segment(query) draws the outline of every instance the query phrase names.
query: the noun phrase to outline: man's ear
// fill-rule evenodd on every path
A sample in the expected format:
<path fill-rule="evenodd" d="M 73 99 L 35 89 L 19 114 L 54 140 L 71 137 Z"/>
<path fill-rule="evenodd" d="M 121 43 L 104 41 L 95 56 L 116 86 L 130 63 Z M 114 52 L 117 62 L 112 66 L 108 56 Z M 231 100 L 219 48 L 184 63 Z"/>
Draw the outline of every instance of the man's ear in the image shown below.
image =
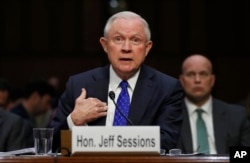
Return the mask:
<path fill-rule="evenodd" d="M 182 85 L 183 85 L 183 74 L 180 74 L 179 76 L 179 80 Z"/>
<path fill-rule="evenodd" d="M 100 43 L 102 46 L 104 51 L 107 53 L 107 39 L 105 37 L 101 37 L 99 41 L 100 41 Z"/>
<path fill-rule="evenodd" d="M 148 41 L 146 47 L 146 56 L 147 56 L 153 45 L 153 42 L 152 41 Z"/>

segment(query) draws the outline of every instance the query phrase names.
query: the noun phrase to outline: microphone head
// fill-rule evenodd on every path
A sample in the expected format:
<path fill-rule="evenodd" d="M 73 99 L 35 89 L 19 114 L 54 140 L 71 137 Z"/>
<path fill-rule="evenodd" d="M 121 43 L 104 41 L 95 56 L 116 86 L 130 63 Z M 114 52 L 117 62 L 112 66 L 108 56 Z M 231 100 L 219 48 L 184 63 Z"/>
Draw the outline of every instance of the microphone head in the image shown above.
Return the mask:
<path fill-rule="evenodd" d="M 114 91 L 110 91 L 109 93 L 109 97 L 113 100 L 115 99 L 115 95 Z"/>

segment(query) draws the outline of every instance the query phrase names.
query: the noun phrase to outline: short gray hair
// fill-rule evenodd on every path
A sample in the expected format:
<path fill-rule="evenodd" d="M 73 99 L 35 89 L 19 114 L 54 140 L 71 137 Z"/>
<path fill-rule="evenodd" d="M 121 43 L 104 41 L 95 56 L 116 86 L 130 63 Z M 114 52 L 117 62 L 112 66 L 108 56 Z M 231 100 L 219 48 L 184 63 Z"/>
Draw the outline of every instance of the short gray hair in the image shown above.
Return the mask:
<path fill-rule="evenodd" d="M 104 28 L 104 37 L 107 37 L 107 33 L 108 33 L 111 27 L 113 22 L 114 22 L 114 20 L 121 18 L 127 19 L 134 18 L 139 19 L 144 25 L 145 32 L 146 34 L 147 40 L 150 40 L 151 38 L 151 32 L 149 28 L 149 26 L 146 20 L 139 15 L 133 12 L 129 11 L 121 11 L 123 12 L 119 12 L 115 14 L 108 19 Z"/>

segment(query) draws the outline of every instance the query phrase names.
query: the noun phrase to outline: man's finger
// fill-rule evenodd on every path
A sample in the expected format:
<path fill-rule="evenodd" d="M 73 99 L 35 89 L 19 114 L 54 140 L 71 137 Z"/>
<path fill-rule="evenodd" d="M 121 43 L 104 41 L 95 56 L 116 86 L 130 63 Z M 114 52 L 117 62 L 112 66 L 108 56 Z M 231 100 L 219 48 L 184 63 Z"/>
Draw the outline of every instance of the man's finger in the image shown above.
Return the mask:
<path fill-rule="evenodd" d="M 85 99 L 86 97 L 86 89 L 84 88 L 82 88 L 82 91 L 79 97 L 79 99 Z"/>

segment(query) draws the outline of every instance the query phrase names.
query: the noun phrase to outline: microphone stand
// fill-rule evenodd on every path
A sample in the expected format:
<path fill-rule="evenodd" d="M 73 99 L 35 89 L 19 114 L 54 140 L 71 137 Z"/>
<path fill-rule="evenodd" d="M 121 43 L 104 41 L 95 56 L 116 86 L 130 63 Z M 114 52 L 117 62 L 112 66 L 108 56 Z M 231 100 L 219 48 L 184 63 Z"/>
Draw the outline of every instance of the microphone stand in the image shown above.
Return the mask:
<path fill-rule="evenodd" d="M 133 124 L 131 120 L 129 119 L 128 118 L 122 111 L 118 106 L 115 101 L 115 95 L 114 91 L 110 91 L 109 94 L 110 99 L 111 99 L 116 107 L 116 108 L 120 113 L 126 120 L 130 126 L 133 126 Z"/>

